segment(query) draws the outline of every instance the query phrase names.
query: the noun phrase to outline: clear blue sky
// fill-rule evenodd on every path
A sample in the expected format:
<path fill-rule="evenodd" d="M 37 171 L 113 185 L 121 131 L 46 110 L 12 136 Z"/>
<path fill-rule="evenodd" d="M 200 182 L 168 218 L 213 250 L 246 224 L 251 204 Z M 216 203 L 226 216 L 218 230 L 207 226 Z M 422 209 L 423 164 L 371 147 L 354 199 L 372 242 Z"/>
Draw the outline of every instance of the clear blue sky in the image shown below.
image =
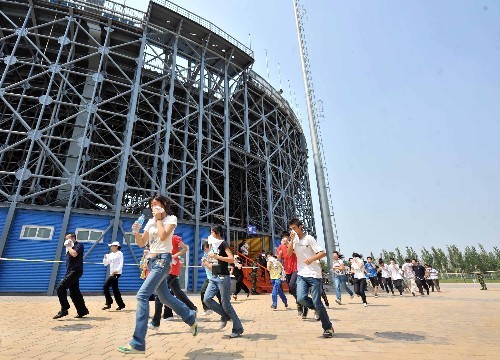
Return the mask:
<path fill-rule="evenodd" d="M 410 246 L 418 251 L 423 247 L 457 244 L 460 248 L 480 242 L 488 249 L 500 244 L 500 2 L 490 1 L 440 0 L 409 1 L 301 0 L 307 9 L 306 32 L 316 95 L 324 104 L 326 119 L 321 123 L 341 250 L 346 254 L 356 251 L 366 254 Z M 242 1 L 220 0 L 184 0 L 176 3 L 214 23 L 245 44 L 249 44 L 249 33 L 256 60 L 254 70 L 266 77 L 265 48 L 269 56 L 270 82 L 279 89 L 278 66 L 279 61 L 284 94 L 288 97 L 288 79 L 297 98 L 305 130 L 308 135 L 305 103 L 292 0 L 262 0 Z M 145 10 L 147 0 L 127 0 L 125 4 Z M 314 209 L 320 242 L 322 237 L 318 203 L 316 199 Z M 310 171 L 314 198 L 317 199 L 314 171 L 311 160 Z"/>

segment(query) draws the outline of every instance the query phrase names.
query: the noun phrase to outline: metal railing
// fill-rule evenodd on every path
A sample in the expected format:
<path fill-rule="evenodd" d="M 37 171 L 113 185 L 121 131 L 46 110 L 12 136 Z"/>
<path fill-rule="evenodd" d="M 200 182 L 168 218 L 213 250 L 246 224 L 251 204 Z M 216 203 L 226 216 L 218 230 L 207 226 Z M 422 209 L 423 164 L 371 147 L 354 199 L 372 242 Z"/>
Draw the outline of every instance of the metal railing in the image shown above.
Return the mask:
<path fill-rule="evenodd" d="M 140 25 L 137 23 L 144 24 L 146 13 L 144 12 L 116 2 L 108 0 L 72 0 L 68 1 L 60 0 L 44 0 L 47 2 L 57 4 L 95 13 L 116 20 L 134 25 Z"/>
<path fill-rule="evenodd" d="M 109 0 L 44 0 L 48 2 L 87 11 L 95 12 L 104 16 L 133 25 L 146 24 L 146 12 Z M 216 35 L 223 38 L 253 58 L 254 54 L 253 51 L 214 24 L 203 18 L 167 0 L 150 0 L 153 2 L 167 8 L 200 25 Z"/>
<path fill-rule="evenodd" d="M 150 0 L 153 2 L 163 6 L 195 22 L 211 31 L 213 33 L 223 38 L 246 53 L 253 58 L 253 51 L 221 29 L 209 21 L 179 6 L 167 0 Z"/>
<path fill-rule="evenodd" d="M 266 94 L 272 99 L 280 106 L 286 109 L 299 127 L 302 128 L 300 122 L 296 117 L 294 112 L 286 99 L 282 96 L 280 92 L 275 89 L 272 85 L 261 76 L 252 70 L 250 70 L 249 75 L 251 78 L 253 83 L 262 91 Z"/>

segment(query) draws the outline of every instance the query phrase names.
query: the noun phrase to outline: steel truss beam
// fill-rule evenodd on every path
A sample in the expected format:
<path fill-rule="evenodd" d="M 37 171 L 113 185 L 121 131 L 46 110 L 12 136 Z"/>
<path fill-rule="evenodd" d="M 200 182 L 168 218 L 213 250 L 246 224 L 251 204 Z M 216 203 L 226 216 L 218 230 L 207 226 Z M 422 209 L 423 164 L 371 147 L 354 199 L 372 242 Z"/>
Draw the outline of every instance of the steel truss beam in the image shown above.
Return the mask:
<path fill-rule="evenodd" d="M 84 209 L 112 216 L 112 240 L 119 240 L 122 232 L 121 218 L 136 215 L 154 192 L 170 195 L 176 206 L 179 221 L 195 225 L 195 259 L 198 255 L 200 227 L 224 222 L 228 239 L 237 238 L 247 224 L 256 225 L 259 234 L 276 237 L 293 217 L 303 218 L 307 230 L 315 232 L 307 167 L 307 153 L 304 136 L 297 119 L 284 99 L 266 81 L 249 69 L 239 67 L 233 60 L 234 48 L 226 48 L 222 55 L 214 46 L 215 34 L 209 34 L 200 42 L 184 34 L 182 21 L 173 30 L 149 24 L 146 18 L 140 23 L 123 22 L 99 15 L 96 4 L 89 10 L 54 5 L 47 1 L 33 0 L 28 2 L 0 1 L 0 43 L 2 55 L 0 70 L 0 206 L 9 206 L 7 220 L 0 239 L 0 255 L 4 248 L 15 211 L 26 204 L 64 208 L 63 229 L 65 233 L 72 212 Z M 51 284 L 53 290 L 58 268 L 54 266 Z"/>

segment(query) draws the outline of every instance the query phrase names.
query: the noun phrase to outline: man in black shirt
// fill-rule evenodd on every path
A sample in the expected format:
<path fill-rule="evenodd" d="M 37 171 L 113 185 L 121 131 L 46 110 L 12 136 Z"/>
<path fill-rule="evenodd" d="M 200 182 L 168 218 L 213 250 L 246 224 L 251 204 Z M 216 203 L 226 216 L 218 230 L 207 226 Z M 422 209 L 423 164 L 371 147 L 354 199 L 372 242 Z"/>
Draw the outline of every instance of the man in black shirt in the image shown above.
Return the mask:
<path fill-rule="evenodd" d="M 429 288 L 426 282 L 425 277 L 425 267 L 418 263 L 416 259 L 412 259 L 413 270 L 415 274 L 415 278 L 417 287 L 418 287 L 420 295 L 424 296 L 423 288 L 425 288 L 427 292 L 427 295 L 429 295 Z"/>
<path fill-rule="evenodd" d="M 247 295 L 248 298 L 250 294 L 250 291 L 244 282 L 244 274 L 242 269 L 242 265 L 239 261 L 239 259 L 238 255 L 234 255 L 234 263 L 230 265 L 232 274 L 236 280 L 236 288 L 232 298 L 237 301 L 237 296 L 240 292 L 242 289 Z"/>
<path fill-rule="evenodd" d="M 67 289 L 69 289 L 71 299 L 77 311 L 77 319 L 89 314 L 89 312 L 85 305 L 85 302 L 79 288 L 79 280 L 83 273 L 83 260 L 84 246 L 76 241 L 76 235 L 73 233 L 68 233 L 66 237 L 65 245 L 66 249 L 66 274 L 59 284 L 56 289 L 59 300 L 62 309 L 52 319 L 58 319 L 68 315 L 68 310 L 70 307 L 67 297 Z"/>

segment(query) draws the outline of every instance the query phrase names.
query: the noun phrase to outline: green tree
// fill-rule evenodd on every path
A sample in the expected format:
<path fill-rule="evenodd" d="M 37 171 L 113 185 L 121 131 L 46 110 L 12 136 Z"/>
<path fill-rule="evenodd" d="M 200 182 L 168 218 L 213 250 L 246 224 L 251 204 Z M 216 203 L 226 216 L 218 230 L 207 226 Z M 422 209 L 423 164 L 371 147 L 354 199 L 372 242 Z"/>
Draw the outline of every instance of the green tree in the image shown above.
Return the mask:
<path fill-rule="evenodd" d="M 382 250 L 382 258 L 386 264 L 389 264 L 390 260 L 390 258 L 396 258 L 396 256 L 394 252 L 388 252 L 384 250 Z"/>
<path fill-rule="evenodd" d="M 480 251 L 479 258 L 480 256 L 480 265 L 482 266 L 477 266 L 483 271 L 492 271 L 497 270 L 497 265 L 496 256 L 494 252 L 487 252 L 484 247 L 480 244 L 478 244 Z"/>
<path fill-rule="evenodd" d="M 475 266 L 479 266 L 480 261 L 480 257 L 475 247 L 473 246 L 467 246 L 464 250 L 464 270 L 468 272 L 473 272 L 475 267 Z"/>
<path fill-rule="evenodd" d="M 406 247 L 406 258 L 410 259 L 410 260 L 414 259 L 418 259 L 417 253 L 415 251 L 412 247 Z"/>
<path fill-rule="evenodd" d="M 405 260 L 398 247 L 395 250 L 395 255 L 396 255 L 395 259 L 398 264 L 400 264 L 400 265 L 404 263 L 404 259 Z"/>
<path fill-rule="evenodd" d="M 433 256 L 432 252 L 428 251 L 424 246 L 422 249 L 421 256 L 421 260 L 426 264 L 433 264 Z"/>
<path fill-rule="evenodd" d="M 452 246 L 447 246 L 449 263 L 452 271 L 456 272 L 460 272 L 464 270 L 464 263 L 463 256 L 461 252 L 456 245 L 450 245 Z"/>
<path fill-rule="evenodd" d="M 446 272 L 449 270 L 448 261 L 446 255 L 443 250 L 439 248 L 431 247 L 431 249 L 433 257 L 434 264 L 433 265 L 438 271 L 442 272 Z"/>

